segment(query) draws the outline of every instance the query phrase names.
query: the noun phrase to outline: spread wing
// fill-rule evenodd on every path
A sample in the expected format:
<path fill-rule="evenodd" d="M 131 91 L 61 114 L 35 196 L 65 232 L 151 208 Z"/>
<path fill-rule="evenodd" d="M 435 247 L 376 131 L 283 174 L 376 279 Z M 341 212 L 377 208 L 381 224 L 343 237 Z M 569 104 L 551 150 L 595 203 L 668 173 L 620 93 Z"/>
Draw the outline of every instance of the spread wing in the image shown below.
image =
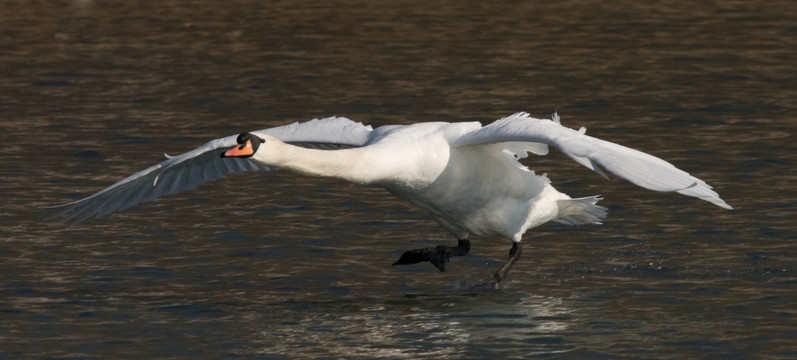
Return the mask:
<path fill-rule="evenodd" d="M 730 210 L 730 205 L 723 201 L 710 185 L 667 162 L 655 156 L 614 143 L 585 135 L 585 129 L 575 130 L 562 126 L 558 120 L 558 115 L 554 114 L 553 120 L 534 119 L 527 113 L 517 113 L 459 137 L 452 145 L 463 146 L 486 143 L 507 142 L 529 142 L 555 146 L 577 162 L 605 177 L 605 169 L 641 187 L 655 191 L 676 192 L 701 199 Z"/>
<path fill-rule="evenodd" d="M 57 213 L 51 218 L 59 218 L 77 223 L 93 217 L 103 216 L 113 212 L 129 208 L 138 204 L 164 196 L 192 189 L 204 183 L 238 172 L 279 170 L 278 168 L 264 166 L 243 158 L 223 158 L 219 156 L 221 152 L 236 145 L 237 134 L 210 141 L 194 150 L 175 156 L 167 156 L 166 160 L 130 176 L 88 197 L 69 203 L 53 207 Z M 342 117 L 331 117 L 257 131 L 266 133 L 286 142 L 308 147 L 329 149 L 361 146 L 368 141 L 372 128 Z"/>

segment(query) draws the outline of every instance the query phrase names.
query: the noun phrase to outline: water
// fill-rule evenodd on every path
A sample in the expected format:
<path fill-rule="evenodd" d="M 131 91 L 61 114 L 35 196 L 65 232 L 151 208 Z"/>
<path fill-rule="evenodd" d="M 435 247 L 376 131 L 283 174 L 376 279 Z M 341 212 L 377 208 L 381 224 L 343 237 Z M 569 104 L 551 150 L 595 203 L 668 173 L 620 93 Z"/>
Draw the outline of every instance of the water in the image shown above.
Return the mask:
<path fill-rule="evenodd" d="M 552 3 L 336 2 L 159 1 L 145 4 L 81 0 L 56 2 L 7 1 L 0 4 L 0 90 L 2 226 L 0 241 L 0 358 L 536 358 L 797 358 L 797 245 L 794 136 L 797 125 L 797 7 L 788 1 L 662 2 L 658 3 L 557 1 Z M 557 153 L 530 161 L 529 166 L 549 174 L 558 188 L 575 196 L 602 194 L 611 213 L 602 226 L 547 225 L 527 233 L 524 256 L 500 291 L 472 290 L 505 260 L 508 240 L 474 238 L 470 256 L 454 259 L 444 274 L 427 264 L 395 268 L 389 266 L 404 250 L 452 241 L 428 216 L 378 189 L 283 173 L 236 176 L 102 219 L 70 227 L 47 221 L 41 207 L 81 198 L 160 160 L 162 153 L 181 153 L 216 137 L 323 116 L 342 115 L 375 125 L 427 121 L 493 120 L 523 109 L 541 117 L 557 109 L 568 127 L 588 126 L 590 134 L 656 154 L 709 182 L 736 210 L 728 211 L 680 195 L 651 193 L 619 180 L 606 181 Z"/>

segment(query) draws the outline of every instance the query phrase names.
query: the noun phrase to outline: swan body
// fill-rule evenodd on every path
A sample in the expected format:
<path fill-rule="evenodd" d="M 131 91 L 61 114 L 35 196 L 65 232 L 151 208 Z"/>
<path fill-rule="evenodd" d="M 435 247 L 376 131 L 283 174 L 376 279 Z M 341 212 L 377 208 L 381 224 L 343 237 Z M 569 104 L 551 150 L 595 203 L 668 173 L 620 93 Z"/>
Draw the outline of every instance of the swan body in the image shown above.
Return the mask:
<path fill-rule="evenodd" d="M 596 204 L 600 197 L 596 196 L 574 199 L 556 190 L 545 175 L 539 175 L 518 162 L 529 154 L 546 155 L 550 146 L 555 146 L 577 162 L 605 177 L 606 170 L 649 190 L 679 193 L 701 199 L 727 209 L 732 209 L 705 182 L 652 155 L 586 135 L 585 129 L 575 130 L 561 125 L 556 114 L 550 120 L 532 118 L 526 113 L 517 113 L 485 126 L 477 122 L 448 123 L 436 122 L 383 126 L 375 129 L 341 117 L 319 119 L 217 139 L 186 153 L 173 157 L 118 182 L 91 196 L 59 207 L 58 217 L 77 222 L 123 209 L 166 195 L 183 191 L 234 172 L 287 170 L 306 175 L 340 178 L 357 183 L 380 185 L 398 197 L 428 211 L 443 228 L 462 241 L 472 234 L 483 236 L 502 236 L 512 240 L 514 251 L 528 229 L 552 221 L 573 224 L 599 223 L 606 215 L 606 209 Z"/>

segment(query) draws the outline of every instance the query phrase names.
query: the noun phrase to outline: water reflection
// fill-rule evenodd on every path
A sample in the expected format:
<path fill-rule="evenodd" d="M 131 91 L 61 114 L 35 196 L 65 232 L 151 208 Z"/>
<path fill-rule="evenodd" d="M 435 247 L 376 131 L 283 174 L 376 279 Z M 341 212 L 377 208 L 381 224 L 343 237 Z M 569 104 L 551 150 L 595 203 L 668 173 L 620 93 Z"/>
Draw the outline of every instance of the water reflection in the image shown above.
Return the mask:
<path fill-rule="evenodd" d="M 490 349 L 492 355 L 503 354 L 517 356 L 548 354 L 571 351 L 573 346 L 564 345 L 560 337 L 572 319 L 571 310 L 563 306 L 562 300 L 514 292 L 501 294 L 451 292 L 434 294 L 412 294 L 386 302 L 382 299 L 370 299 L 366 303 L 316 302 L 294 302 L 276 305 L 285 310 L 282 314 L 300 314 L 311 309 L 307 315 L 290 321 L 280 317 L 283 323 L 278 326 L 268 327 L 260 334 L 264 353 L 271 355 L 289 355 L 301 352 L 313 356 L 402 358 L 411 357 L 456 358 L 479 355 L 479 349 Z"/>

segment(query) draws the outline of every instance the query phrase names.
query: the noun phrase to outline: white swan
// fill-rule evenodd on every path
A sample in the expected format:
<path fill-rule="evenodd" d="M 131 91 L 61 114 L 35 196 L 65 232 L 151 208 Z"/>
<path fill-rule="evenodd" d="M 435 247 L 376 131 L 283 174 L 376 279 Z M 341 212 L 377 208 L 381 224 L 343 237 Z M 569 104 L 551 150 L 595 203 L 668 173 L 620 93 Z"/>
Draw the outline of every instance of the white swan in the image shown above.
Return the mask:
<path fill-rule="evenodd" d="M 448 123 L 438 122 L 385 126 L 374 129 L 341 117 L 320 119 L 217 139 L 186 153 L 173 157 L 124 179 L 89 197 L 59 207 L 57 217 L 77 222 L 131 207 L 139 203 L 186 190 L 234 172 L 284 169 L 307 175 L 337 177 L 358 183 L 380 185 L 395 195 L 428 211 L 439 224 L 459 240 L 458 246 L 444 246 L 406 251 L 394 265 L 430 261 L 443 272 L 450 256 L 467 254 L 470 248 L 469 235 L 505 237 L 513 241 L 509 259 L 493 276 L 491 283 L 499 283 L 521 255 L 521 236 L 530 228 L 552 221 L 570 224 L 599 224 L 607 209 L 596 204 L 601 198 L 597 196 L 573 199 L 553 188 L 545 175 L 537 175 L 517 161 L 531 153 L 545 156 L 549 145 L 556 146 L 571 158 L 605 177 L 605 169 L 642 187 L 656 191 L 675 192 L 705 200 L 723 208 L 732 209 L 705 182 L 652 155 L 586 135 L 583 128 L 577 131 L 560 125 L 558 115 L 554 114 L 551 121 L 533 118 L 526 113 L 518 113 L 484 126 L 477 122 Z"/>

